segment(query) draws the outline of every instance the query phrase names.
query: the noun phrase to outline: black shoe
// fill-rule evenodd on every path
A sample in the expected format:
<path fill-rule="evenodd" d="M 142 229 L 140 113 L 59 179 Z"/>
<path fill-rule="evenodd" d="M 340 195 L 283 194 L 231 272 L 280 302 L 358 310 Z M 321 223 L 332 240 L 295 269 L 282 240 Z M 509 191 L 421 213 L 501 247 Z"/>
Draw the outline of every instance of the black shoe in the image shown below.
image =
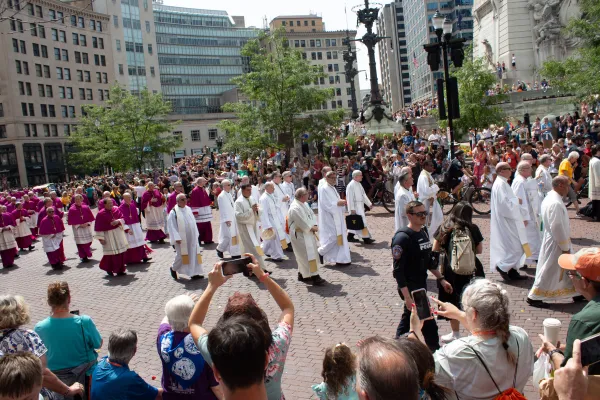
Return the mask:
<path fill-rule="evenodd" d="M 152 260 L 152 258 L 146 257 L 142 259 L 142 263 L 146 263 L 151 260 Z"/>
<path fill-rule="evenodd" d="M 300 272 L 298 272 L 298 281 L 304 282 L 305 280 Z"/>
<path fill-rule="evenodd" d="M 164 239 L 160 239 L 158 243 L 161 244 L 165 244 L 165 240 Z"/>
<path fill-rule="evenodd" d="M 18 250 L 21 252 L 25 252 L 27 250 L 23 248 L 22 248 Z"/>
<path fill-rule="evenodd" d="M 516 269 L 512 268 L 508 273 L 509 278 L 513 280 L 527 280 L 529 276 L 521 275 Z"/>
<path fill-rule="evenodd" d="M 222 252 L 218 250 L 216 250 L 216 252 L 219 258 L 222 258 L 220 259 L 224 258 L 224 256 L 223 252 Z"/>
<path fill-rule="evenodd" d="M 498 267 L 496 265 L 496 270 L 501 276 L 504 280 L 509 281 L 511 280 L 511 278 L 508 273 L 505 272 Z"/>
<path fill-rule="evenodd" d="M 3 268 L 7 269 L 15 266 L 13 265 L 15 264 L 10 264 L 12 265 L 3 265 Z"/>
<path fill-rule="evenodd" d="M 341 267 L 343 267 L 351 265 L 350 261 L 349 263 L 337 263 L 337 261 L 335 265 Z"/>
<path fill-rule="evenodd" d="M 125 276 L 128 274 L 125 272 L 120 272 L 115 275 L 119 276 Z"/>
<path fill-rule="evenodd" d="M 179 279 L 178 278 L 177 272 L 175 271 L 171 268 L 170 270 L 171 274 L 171 277 L 175 280 Z"/>
<path fill-rule="evenodd" d="M 109 271 L 105 272 L 108 273 L 106 274 L 112 277 L 114 276 L 114 273 Z"/>
<path fill-rule="evenodd" d="M 577 303 L 578 302 L 586 302 L 587 300 L 584 296 L 580 295 L 573 297 L 573 301 Z"/>
<path fill-rule="evenodd" d="M 288 247 L 284 250 L 288 252 L 293 252 L 293 248 L 292 248 L 291 244 L 288 244 Z"/>
<path fill-rule="evenodd" d="M 21 255 L 17 254 L 13 257 L 16 259 L 20 257 L 20 256 Z"/>
<path fill-rule="evenodd" d="M 369 238 L 363 238 L 363 243 L 366 244 L 371 244 L 375 242 L 373 239 Z"/>
<path fill-rule="evenodd" d="M 190 278 L 192 280 L 197 280 L 204 279 L 204 276 L 202 275 L 195 275 Z"/>
<path fill-rule="evenodd" d="M 214 243 L 214 241 L 210 241 L 206 242 L 205 240 L 204 244 L 207 245 L 215 244 Z"/>
<path fill-rule="evenodd" d="M 311 278 L 312 282 L 313 285 L 318 286 L 322 286 L 326 284 L 327 282 L 322 278 L 318 275 L 316 275 Z"/>
<path fill-rule="evenodd" d="M 534 300 L 527 297 L 526 301 L 530 306 L 538 308 L 549 308 L 550 305 L 540 300 Z"/>
<path fill-rule="evenodd" d="M 529 268 L 527 264 L 525 264 L 520 268 L 518 269 L 520 270 L 525 270 Z"/>
<path fill-rule="evenodd" d="M 85 257 L 81 259 L 82 264 L 83 263 L 85 263 L 89 262 L 89 258 Z"/>
<path fill-rule="evenodd" d="M 354 234 L 348 233 L 347 237 L 347 241 L 350 242 L 359 242 L 359 241 L 355 236 Z"/>
<path fill-rule="evenodd" d="M 321 264 L 324 264 L 324 260 L 323 256 L 319 254 L 319 259 Z"/>
<path fill-rule="evenodd" d="M 32 245 L 30 246 L 29 247 L 29 251 L 31 251 L 36 247 Z"/>
<path fill-rule="evenodd" d="M 285 261 L 284 259 L 275 259 L 271 258 L 270 261 L 277 263 Z"/>

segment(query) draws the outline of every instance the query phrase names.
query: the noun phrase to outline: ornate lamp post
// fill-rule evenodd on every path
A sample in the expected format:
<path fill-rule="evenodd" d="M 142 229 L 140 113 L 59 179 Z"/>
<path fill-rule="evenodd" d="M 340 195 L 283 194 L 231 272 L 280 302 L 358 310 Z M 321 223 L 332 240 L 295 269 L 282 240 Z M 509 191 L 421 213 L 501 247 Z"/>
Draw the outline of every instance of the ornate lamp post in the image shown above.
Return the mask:
<path fill-rule="evenodd" d="M 220 152 L 224 141 L 222 136 L 218 136 L 216 139 L 217 149 L 220 154 Z"/>
<path fill-rule="evenodd" d="M 360 72 L 355 68 L 354 64 L 357 58 L 355 53 L 352 49 L 349 36 L 347 31 L 347 37 L 343 40 L 343 44 L 347 45 L 347 49 L 343 53 L 343 59 L 345 63 L 345 73 L 346 79 L 350 82 L 351 88 L 351 96 L 352 110 L 351 119 L 355 120 L 359 117 L 358 113 L 357 100 L 355 90 L 355 76 Z"/>

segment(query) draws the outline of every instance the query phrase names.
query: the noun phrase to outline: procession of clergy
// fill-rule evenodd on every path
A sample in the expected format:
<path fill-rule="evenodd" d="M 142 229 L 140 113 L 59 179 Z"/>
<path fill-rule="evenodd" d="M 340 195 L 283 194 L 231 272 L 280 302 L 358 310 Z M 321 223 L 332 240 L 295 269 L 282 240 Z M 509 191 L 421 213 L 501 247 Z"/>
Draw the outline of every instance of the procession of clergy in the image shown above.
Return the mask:
<path fill-rule="evenodd" d="M 232 185 L 227 179 L 221 182 L 223 190 L 217 198 L 220 226 L 217 253 L 220 258 L 239 258 L 246 253 L 254 254 L 265 271 L 265 260 L 278 262 L 288 259 L 283 251 L 294 251 L 298 268 L 298 280 L 320 286 L 326 282 L 319 276 L 319 269 L 325 262 L 345 267 L 351 263 L 349 243 L 361 240 L 366 244 L 372 243 L 364 208 L 372 206 L 361 184 L 362 172 L 354 171 L 352 180 L 346 188 L 346 200 L 341 199 L 336 187 L 336 174 L 326 167 L 318 189 L 318 220 L 307 202 L 309 195 L 305 188 L 295 189 L 290 171 L 272 174 L 263 194 L 244 177 L 235 202 L 231 193 Z M 175 191 L 165 198 L 151 182 L 137 203 L 128 190 L 123 197 L 123 202 L 118 206 L 106 191 L 98 205 L 98 214 L 94 217 L 82 188 L 78 188 L 67 213 L 67 224 L 71 226 L 81 262 L 88 262 L 92 254 L 91 244 L 95 238 L 101 243 L 103 253 L 99 267 L 111 276 L 125 275 L 127 264 L 146 263 L 152 250 L 146 245 L 146 241 L 163 243 L 167 237 L 177 253 L 171 268 L 171 276 L 177 280 L 180 273 L 196 280 L 204 277 L 200 244 L 213 244 L 211 201 L 205 188 L 207 180 L 201 177 L 196 180 L 188 199 L 180 182 L 175 183 Z M 33 241 L 39 235 L 52 269 L 62 269 L 66 260 L 63 243 L 65 228 L 61 201 L 53 191 L 40 198 L 30 191 L 18 200 L 4 195 L 0 196 L 0 253 L 4 268 L 12 267 L 20 251 L 33 251 Z M 358 231 L 346 231 L 345 211 L 362 217 L 363 225 Z M 142 211 L 145 218 L 146 232 L 144 237 L 141 224 Z"/>

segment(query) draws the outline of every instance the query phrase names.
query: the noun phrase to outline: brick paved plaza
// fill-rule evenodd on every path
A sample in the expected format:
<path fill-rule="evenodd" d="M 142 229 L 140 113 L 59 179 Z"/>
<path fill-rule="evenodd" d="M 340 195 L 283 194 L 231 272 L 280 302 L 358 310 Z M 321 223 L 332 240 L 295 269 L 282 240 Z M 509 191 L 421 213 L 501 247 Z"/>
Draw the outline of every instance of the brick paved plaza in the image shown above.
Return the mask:
<path fill-rule="evenodd" d="M 392 261 L 389 249 L 394 227 L 393 215 L 378 207 L 367 216 L 376 243 L 372 245 L 351 244 L 352 265 L 344 268 L 325 267 L 320 275 L 330 283 L 323 287 L 312 287 L 296 280 L 297 272 L 292 252 L 290 260 L 276 266 L 268 262 L 268 268 L 273 270 L 273 278 L 290 294 L 296 309 L 294 333 L 283 379 L 284 392 L 287 399 L 307 399 L 312 397 L 311 385 L 319 382 L 324 348 L 340 342 L 354 346 L 359 339 L 378 334 L 393 338 L 402 310 L 401 303 L 392 274 Z M 70 227 L 64 242 L 68 267 L 62 271 L 52 271 L 39 241 L 32 253 L 23 254 L 11 270 L 0 269 L 0 293 L 22 294 L 31 306 L 32 326 L 50 313 L 46 303 L 46 288 L 48 283 L 55 280 L 69 281 L 72 293 L 72 309 L 77 309 L 93 318 L 105 340 L 101 355 L 106 355 L 108 335 L 117 328 L 134 328 L 139 334 L 138 351 L 130 366 L 149 382 L 155 376 L 154 385 L 160 385 L 161 364 L 156 350 L 156 334 L 158 326 L 164 315 L 164 305 L 173 296 L 191 291 L 201 294 L 208 281 L 193 281 L 183 278 L 176 282 L 170 278 L 169 269 L 175 254 L 169 245 L 153 245 L 152 263 L 128 268 L 128 276 L 109 278 L 97 265 L 102 253 L 99 243 L 95 242 L 94 262 L 80 265 Z M 543 319 L 550 316 L 560 319 L 563 323 L 561 336 L 563 340 L 571 315 L 583 308 L 582 304 L 557 304 L 547 311 L 526 306 L 525 299 L 533 279 L 506 286 L 511 298 L 512 318 L 511 323 L 527 329 L 537 349 Z M 280 314 L 275 303 L 260 284 L 237 275 L 218 291 L 209 310 L 206 326 L 210 328 L 215 324 L 221 313 L 228 297 L 236 291 L 250 292 L 266 312 L 272 325 Z M 570 208 L 572 240 L 576 250 L 583 246 L 598 246 L 600 242 L 600 225 L 578 219 Z M 475 218 L 486 240 L 481 259 L 489 274 L 489 216 Z M 206 269 L 217 260 L 214 244 L 204 249 L 203 256 Z M 449 324 L 443 321 L 440 325 L 440 335 L 449 332 Z M 530 385 L 525 394 L 532 399 L 537 396 Z M 216 239 L 218 231 L 217 213 L 212 229 Z M 433 294 L 437 294 L 434 280 L 430 279 L 429 288 Z M 497 273 L 490 273 L 489 277 L 494 280 L 501 280 Z M 530 268 L 527 273 L 532 276 L 536 273 Z"/>

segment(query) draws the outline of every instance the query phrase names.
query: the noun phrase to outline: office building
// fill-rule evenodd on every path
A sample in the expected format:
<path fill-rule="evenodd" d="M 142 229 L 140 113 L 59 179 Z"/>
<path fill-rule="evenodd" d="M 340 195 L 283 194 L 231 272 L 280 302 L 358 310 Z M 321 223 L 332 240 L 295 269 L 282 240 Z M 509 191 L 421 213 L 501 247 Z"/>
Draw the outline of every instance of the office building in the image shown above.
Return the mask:
<path fill-rule="evenodd" d="M 431 18 L 437 10 L 453 22 L 453 37 L 461 37 L 467 39 L 465 47 L 469 45 L 473 38 L 473 23 L 472 12 L 473 0 L 450 0 L 446 1 L 430 0 L 402 0 L 405 22 L 405 30 L 409 60 L 412 102 L 416 102 L 429 99 L 436 96 L 436 79 L 443 78 L 443 70 L 441 66 L 438 72 L 432 73 L 427 62 L 427 54 L 423 48 L 423 44 L 434 43 L 438 41 L 431 22 Z"/>
<path fill-rule="evenodd" d="M 31 0 L 19 3 L 14 0 L 7 0 L 7 13 L 15 14 L 14 18 L 4 20 L 0 25 L 0 41 L 2 50 L 0 60 L 0 174 L 1 178 L 0 187 L 19 187 L 66 180 L 68 175 L 65 161 L 69 146 L 66 142 L 82 112 L 82 106 L 89 104 L 102 104 L 108 96 L 110 85 L 114 80 L 112 49 L 108 16 L 92 11 L 92 1 L 71 4 L 53 0 Z"/>
<path fill-rule="evenodd" d="M 356 35 L 356 31 L 326 31 L 322 17 L 315 15 L 302 15 L 300 16 L 279 16 L 273 19 L 270 24 L 270 29 L 274 30 L 280 27 L 285 29 L 289 46 L 302 52 L 304 58 L 308 60 L 314 65 L 319 65 L 327 75 L 314 84 L 320 88 L 334 88 L 334 97 L 328 103 L 324 103 L 321 109 L 335 109 L 342 108 L 350 111 L 352 106 L 350 81 L 345 78 L 344 71 L 343 51 L 347 50 L 347 46 L 343 44 L 343 40 L 348 36 L 353 39 Z M 355 92 L 358 104 L 360 102 L 360 89 L 358 75 L 355 79 Z M 355 52 L 355 42 L 351 42 L 352 48 Z"/>
<path fill-rule="evenodd" d="M 384 100 L 394 111 L 398 110 L 411 103 L 409 60 L 405 30 L 403 4 L 402 0 L 387 4 L 381 9 L 377 23 L 377 31 L 380 36 L 391 38 L 380 41 L 378 45 L 378 53 L 379 57 L 381 74 L 382 94 Z"/>

